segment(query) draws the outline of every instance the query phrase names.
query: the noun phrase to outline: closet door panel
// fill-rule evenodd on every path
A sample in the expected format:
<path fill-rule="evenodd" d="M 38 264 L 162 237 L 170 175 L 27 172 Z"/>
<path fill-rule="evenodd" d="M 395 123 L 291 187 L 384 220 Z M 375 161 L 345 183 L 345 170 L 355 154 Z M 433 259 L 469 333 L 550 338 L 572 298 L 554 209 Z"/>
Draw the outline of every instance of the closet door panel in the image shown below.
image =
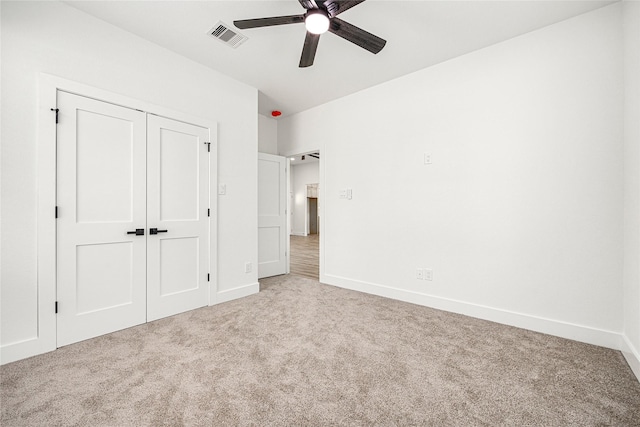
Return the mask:
<path fill-rule="evenodd" d="M 149 230 L 147 276 L 148 291 L 147 300 L 148 320 L 153 320 L 208 305 L 209 297 L 208 279 L 209 269 L 208 247 L 209 225 L 208 209 L 209 205 L 209 155 L 208 151 L 209 129 L 153 115 L 148 115 L 148 193 L 147 197 Z"/>
<path fill-rule="evenodd" d="M 143 323 L 146 319 L 146 236 L 134 234 L 136 229 L 144 230 L 146 226 L 146 126 L 145 113 L 65 92 L 58 92 L 59 117 L 57 151 L 57 201 L 59 212 L 57 223 L 57 294 L 58 304 L 57 345 L 61 346 Z"/>

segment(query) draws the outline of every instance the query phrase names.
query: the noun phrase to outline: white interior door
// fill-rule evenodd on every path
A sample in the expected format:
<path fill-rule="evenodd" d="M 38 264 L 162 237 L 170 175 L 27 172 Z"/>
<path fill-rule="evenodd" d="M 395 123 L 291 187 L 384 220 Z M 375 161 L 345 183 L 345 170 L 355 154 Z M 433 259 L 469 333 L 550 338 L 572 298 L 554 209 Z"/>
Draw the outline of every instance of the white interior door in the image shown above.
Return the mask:
<path fill-rule="evenodd" d="M 209 216 L 209 163 L 208 144 L 211 140 L 209 129 L 153 115 L 148 115 L 148 167 L 147 180 L 148 190 L 147 201 L 148 213 L 147 302 L 147 317 L 149 321 L 207 305 L 209 297 L 208 277 L 209 271 Z"/>
<path fill-rule="evenodd" d="M 286 205 L 286 161 L 284 157 L 267 154 L 259 153 L 258 162 L 258 271 L 259 278 L 285 274 L 287 269 L 286 254 L 286 244 L 288 235 L 287 228 Z"/>
<path fill-rule="evenodd" d="M 142 323 L 146 321 L 146 235 L 135 235 L 136 228 L 144 232 L 146 225 L 146 134 L 145 113 L 63 92 L 58 92 L 59 119 L 57 145 L 58 214 L 57 227 L 57 250 L 58 262 L 57 297 L 59 304 L 57 323 L 57 345 L 61 346 Z"/>

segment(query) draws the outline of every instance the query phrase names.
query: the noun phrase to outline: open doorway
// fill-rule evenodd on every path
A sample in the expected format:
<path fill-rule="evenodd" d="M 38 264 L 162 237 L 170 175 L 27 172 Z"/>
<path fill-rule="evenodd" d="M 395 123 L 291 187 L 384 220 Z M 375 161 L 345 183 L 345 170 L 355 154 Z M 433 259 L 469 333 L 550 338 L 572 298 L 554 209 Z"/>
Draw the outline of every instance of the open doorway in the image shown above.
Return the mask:
<path fill-rule="evenodd" d="M 320 216 L 320 190 L 319 186 L 320 152 L 313 152 L 290 157 L 291 164 L 290 175 L 290 203 L 291 225 L 290 248 L 290 273 L 319 280 L 319 252 L 321 225 Z"/>
<path fill-rule="evenodd" d="M 317 197 L 311 197 L 307 196 L 308 211 L 308 235 L 314 235 L 319 234 L 319 228 L 318 205 L 318 201 Z"/>

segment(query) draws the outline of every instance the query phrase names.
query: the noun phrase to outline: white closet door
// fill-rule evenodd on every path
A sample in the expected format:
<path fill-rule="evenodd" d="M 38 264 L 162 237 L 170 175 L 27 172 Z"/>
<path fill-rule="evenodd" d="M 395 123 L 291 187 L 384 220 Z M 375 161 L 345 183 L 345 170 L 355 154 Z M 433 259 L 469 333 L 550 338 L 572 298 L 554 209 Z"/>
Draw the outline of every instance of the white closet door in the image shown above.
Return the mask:
<path fill-rule="evenodd" d="M 286 159 L 281 156 L 259 153 L 258 158 L 258 277 L 261 278 L 285 274 L 287 269 L 286 244 L 288 233 L 286 227 Z"/>
<path fill-rule="evenodd" d="M 209 296 L 208 280 L 209 268 L 208 246 L 209 224 L 208 210 L 209 155 L 206 142 L 211 141 L 209 129 L 153 115 L 148 115 L 148 169 L 147 178 L 148 192 L 147 196 L 148 218 L 147 297 L 147 321 L 153 320 L 207 305 Z M 157 229 L 156 235 L 152 229 Z"/>
<path fill-rule="evenodd" d="M 58 190 L 57 251 L 58 260 L 57 295 L 59 306 L 57 330 L 57 345 L 61 346 L 139 324 L 144 323 L 146 318 L 146 248 L 145 235 L 135 235 L 135 229 L 146 230 L 146 155 L 145 151 L 146 137 L 145 113 L 63 92 L 58 92 L 59 115 L 57 157 Z"/>

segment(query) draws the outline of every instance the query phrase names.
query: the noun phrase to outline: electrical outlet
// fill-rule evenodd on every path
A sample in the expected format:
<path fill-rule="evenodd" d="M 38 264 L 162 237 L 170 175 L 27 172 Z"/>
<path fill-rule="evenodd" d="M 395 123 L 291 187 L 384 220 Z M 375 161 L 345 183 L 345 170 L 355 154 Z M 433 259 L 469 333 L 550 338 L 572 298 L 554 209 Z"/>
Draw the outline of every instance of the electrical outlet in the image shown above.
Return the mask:
<path fill-rule="evenodd" d="M 427 153 L 425 153 L 424 156 L 424 163 L 425 165 L 429 165 L 432 164 L 432 158 L 431 154 Z"/>
<path fill-rule="evenodd" d="M 433 281 L 433 270 L 429 269 L 425 269 L 423 270 L 424 274 L 424 280 L 431 281 Z"/>
<path fill-rule="evenodd" d="M 424 270 L 420 268 L 419 268 L 417 269 L 416 270 L 416 279 L 420 280 L 424 280 Z"/>
<path fill-rule="evenodd" d="M 226 195 L 227 191 L 227 187 L 226 184 L 219 184 L 218 189 L 218 194 L 221 195 Z"/>
<path fill-rule="evenodd" d="M 249 273 L 252 272 L 252 263 L 250 262 L 245 262 L 245 273 Z"/>

